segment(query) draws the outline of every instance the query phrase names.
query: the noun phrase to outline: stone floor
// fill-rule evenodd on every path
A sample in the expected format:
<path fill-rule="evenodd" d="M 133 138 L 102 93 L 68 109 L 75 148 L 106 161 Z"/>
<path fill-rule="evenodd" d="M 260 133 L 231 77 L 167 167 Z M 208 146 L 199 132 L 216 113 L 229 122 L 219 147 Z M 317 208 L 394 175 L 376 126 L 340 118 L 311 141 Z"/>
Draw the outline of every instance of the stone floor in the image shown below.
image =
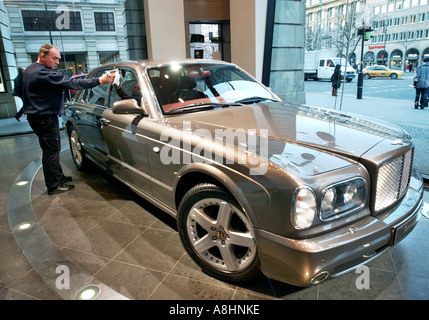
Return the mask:
<path fill-rule="evenodd" d="M 357 289 L 360 273 L 351 273 L 309 288 L 300 288 L 270 280 L 262 276 L 250 283 L 238 286 L 216 280 L 206 275 L 195 265 L 182 248 L 173 218 L 137 196 L 113 179 L 96 169 L 89 173 L 78 172 L 72 161 L 64 133 L 62 133 L 64 150 L 60 156 L 65 174 L 72 175 L 76 189 L 65 194 L 48 196 L 44 185 L 37 139 L 33 134 L 0 138 L 1 163 L 0 168 L 0 294 L 0 300 L 15 300 L 34 299 L 51 300 L 74 299 L 77 289 L 93 284 L 101 286 L 105 299 L 159 300 L 256 300 L 264 299 L 351 300 L 420 299 L 425 300 L 429 298 L 429 219 L 422 217 L 415 230 L 403 241 L 378 259 L 368 264 L 370 275 L 370 289 Z M 21 214 L 36 221 L 30 237 L 11 229 L 8 217 L 11 213 L 16 212 L 11 221 Z M 12 187 L 19 177 L 33 177 L 32 184 L 21 189 Z M 429 192 L 425 191 L 425 210 L 429 202 Z M 69 284 L 62 277 L 66 271 L 70 273 Z M 25 206 L 27 200 L 32 206 Z"/>

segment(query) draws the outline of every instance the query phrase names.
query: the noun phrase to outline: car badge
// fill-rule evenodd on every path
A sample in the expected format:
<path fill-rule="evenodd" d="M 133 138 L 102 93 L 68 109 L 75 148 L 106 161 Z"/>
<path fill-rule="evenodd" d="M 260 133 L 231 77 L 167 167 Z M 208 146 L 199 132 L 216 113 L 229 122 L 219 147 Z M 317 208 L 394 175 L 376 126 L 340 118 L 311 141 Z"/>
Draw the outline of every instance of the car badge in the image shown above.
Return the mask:
<path fill-rule="evenodd" d="M 394 140 L 391 144 L 394 145 L 403 145 L 404 144 L 403 140 L 399 139 Z"/>

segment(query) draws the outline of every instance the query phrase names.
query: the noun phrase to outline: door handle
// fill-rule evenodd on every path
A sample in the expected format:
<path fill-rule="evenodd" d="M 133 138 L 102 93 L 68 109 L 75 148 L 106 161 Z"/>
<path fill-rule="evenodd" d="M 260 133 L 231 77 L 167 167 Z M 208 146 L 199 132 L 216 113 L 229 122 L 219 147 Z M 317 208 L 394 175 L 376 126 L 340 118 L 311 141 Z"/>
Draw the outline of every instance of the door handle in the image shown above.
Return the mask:
<path fill-rule="evenodd" d="M 103 125 L 107 126 L 110 125 L 110 120 L 109 120 L 105 118 L 101 118 L 100 121 Z"/>

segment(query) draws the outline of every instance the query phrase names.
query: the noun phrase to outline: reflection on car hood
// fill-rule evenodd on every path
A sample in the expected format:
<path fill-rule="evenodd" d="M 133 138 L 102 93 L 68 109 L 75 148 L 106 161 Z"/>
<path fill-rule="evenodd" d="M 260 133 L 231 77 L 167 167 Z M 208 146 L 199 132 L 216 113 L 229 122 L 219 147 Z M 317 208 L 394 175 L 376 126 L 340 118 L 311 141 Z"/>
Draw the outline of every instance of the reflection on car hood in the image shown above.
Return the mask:
<path fill-rule="evenodd" d="M 188 130 L 208 130 L 213 136 L 219 135 L 219 130 L 232 130 L 233 134 L 241 130 L 248 132 L 256 132 L 260 139 L 268 137 L 268 148 L 257 150 L 258 154 L 267 156 L 272 160 L 300 162 L 312 162 L 316 156 L 319 158 L 317 162 L 318 168 L 309 169 L 308 174 L 320 173 L 350 164 L 351 162 L 334 157 L 332 153 L 340 154 L 357 161 L 366 152 L 385 139 L 396 140 L 409 138 L 400 127 L 395 125 L 371 118 L 338 112 L 334 110 L 283 102 L 234 107 L 169 117 L 168 125 L 180 129 L 186 124 Z M 301 158 L 290 160 L 298 154 Z M 319 167 L 322 162 L 324 168 Z"/>

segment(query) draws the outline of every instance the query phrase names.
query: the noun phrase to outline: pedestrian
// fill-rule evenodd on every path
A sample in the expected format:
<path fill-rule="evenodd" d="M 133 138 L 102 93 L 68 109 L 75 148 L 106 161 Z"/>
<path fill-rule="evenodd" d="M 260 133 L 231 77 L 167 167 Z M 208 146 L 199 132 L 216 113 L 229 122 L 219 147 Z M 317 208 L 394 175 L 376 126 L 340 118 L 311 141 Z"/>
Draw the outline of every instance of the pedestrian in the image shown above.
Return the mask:
<path fill-rule="evenodd" d="M 341 85 L 341 67 L 340 65 L 336 65 L 336 66 L 333 73 L 331 77 L 332 87 L 332 96 L 337 96 L 337 91 L 338 89 Z"/>
<path fill-rule="evenodd" d="M 45 44 L 40 47 L 37 61 L 28 66 L 24 72 L 23 81 L 23 94 L 24 112 L 32 129 L 38 137 L 40 146 L 42 150 L 42 164 L 45 183 L 49 194 L 55 194 L 65 192 L 74 188 L 74 185 L 66 183 L 72 181 L 72 177 L 64 175 L 60 163 L 60 151 L 61 147 L 58 116 L 62 114 L 64 106 L 63 93 L 64 89 L 83 89 L 95 87 L 100 84 L 113 82 L 114 75 L 103 74 L 100 78 L 82 79 L 71 79 L 66 77 L 56 69 L 61 57 L 57 47 L 49 44 Z"/>
<path fill-rule="evenodd" d="M 414 80 L 416 91 L 414 106 L 416 110 L 419 108 L 423 109 L 428 106 L 429 76 L 429 57 L 425 57 L 423 60 L 423 64 L 418 68 L 415 75 Z"/>
<path fill-rule="evenodd" d="M 24 68 L 20 67 L 18 69 L 18 74 L 17 76 L 14 80 L 14 89 L 12 95 L 15 96 L 19 97 L 22 101 L 23 97 L 23 80 Z M 20 122 L 20 117 L 22 116 L 23 112 L 23 108 L 21 107 L 19 111 L 14 115 L 15 119 Z"/>

